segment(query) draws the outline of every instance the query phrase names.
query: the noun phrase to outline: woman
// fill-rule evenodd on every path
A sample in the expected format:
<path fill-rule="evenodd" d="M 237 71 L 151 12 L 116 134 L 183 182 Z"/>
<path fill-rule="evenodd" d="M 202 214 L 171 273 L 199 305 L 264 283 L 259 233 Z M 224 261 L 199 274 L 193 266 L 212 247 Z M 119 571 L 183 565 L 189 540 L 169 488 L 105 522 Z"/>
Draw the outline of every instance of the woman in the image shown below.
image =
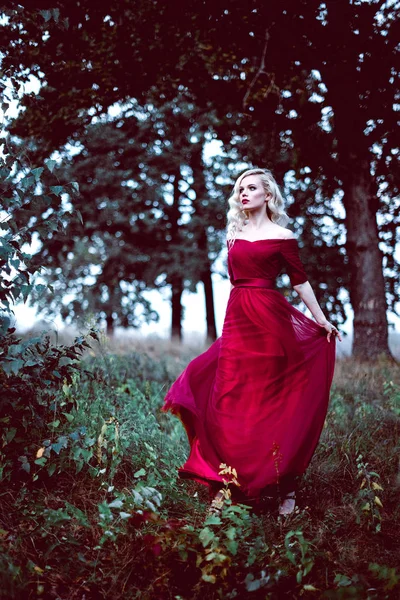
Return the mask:
<path fill-rule="evenodd" d="M 288 221 L 280 191 L 271 173 L 260 168 L 245 171 L 236 181 L 229 205 L 227 233 L 228 245 L 228 270 L 232 286 L 221 337 L 205 352 L 191 362 L 169 390 L 163 409 L 179 416 L 185 426 L 191 449 L 189 458 L 179 470 L 180 476 L 194 479 L 208 485 L 214 490 L 221 488 L 231 466 L 233 489 L 245 500 L 259 500 L 264 493 L 277 492 L 282 500 L 278 512 L 287 516 L 295 509 L 295 492 L 299 478 L 307 468 L 319 439 L 326 415 L 335 361 L 335 335 L 341 340 L 339 332 L 325 317 L 316 299 L 298 254 L 298 243 L 292 232 L 284 227 Z M 286 268 L 292 285 L 314 317 L 314 321 L 289 304 L 282 294 L 273 287 L 282 267 Z M 224 492 L 219 490 L 211 506 L 219 510 L 223 503 Z"/>

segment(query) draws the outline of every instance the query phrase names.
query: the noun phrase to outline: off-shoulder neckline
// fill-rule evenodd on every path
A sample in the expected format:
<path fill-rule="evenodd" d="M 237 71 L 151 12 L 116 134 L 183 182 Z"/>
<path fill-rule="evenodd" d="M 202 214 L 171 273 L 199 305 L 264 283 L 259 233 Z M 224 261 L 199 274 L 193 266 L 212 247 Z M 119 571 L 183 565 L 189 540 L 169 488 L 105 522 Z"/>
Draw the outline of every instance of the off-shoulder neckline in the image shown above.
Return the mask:
<path fill-rule="evenodd" d="M 235 241 L 244 241 L 249 243 L 253 243 L 269 241 L 296 241 L 297 243 L 297 238 L 267 238 L 256 240 L 250 241 L 252 240 L 248 240 L 241 238 L 236 238 Z"/>

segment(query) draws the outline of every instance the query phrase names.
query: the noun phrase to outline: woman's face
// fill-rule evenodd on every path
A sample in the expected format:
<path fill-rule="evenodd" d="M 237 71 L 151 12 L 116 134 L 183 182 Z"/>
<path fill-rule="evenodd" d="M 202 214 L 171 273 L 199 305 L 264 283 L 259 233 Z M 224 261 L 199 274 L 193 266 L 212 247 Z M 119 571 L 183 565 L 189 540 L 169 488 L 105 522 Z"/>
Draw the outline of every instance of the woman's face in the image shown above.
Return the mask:
<path fill-rule="evenodd" d="M 267 195 L 264 189 L 261 179 L 258 175 L 248 175 L 242 179 L 239 189 L 239 198 L 244 210 L 251 210 L 260 209 L 266 203 Z"/>

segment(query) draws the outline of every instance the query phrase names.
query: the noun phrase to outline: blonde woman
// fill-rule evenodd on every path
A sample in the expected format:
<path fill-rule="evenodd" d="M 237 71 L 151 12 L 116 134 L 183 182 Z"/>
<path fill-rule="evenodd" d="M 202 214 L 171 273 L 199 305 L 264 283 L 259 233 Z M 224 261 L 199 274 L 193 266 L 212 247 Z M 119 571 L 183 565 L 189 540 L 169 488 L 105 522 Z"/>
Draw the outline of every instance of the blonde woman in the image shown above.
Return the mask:
<path fill-rule="evenodd" d="M 342 340 L 337 328 L 327 320 L 318 303 L 299 257 L 297 238 L 286 227 L 289 219 L 285 212 L 283 199 L 272 173 L 263 169 L 252 169 L 244 172 L 237 180 L 230 198 L 227 218 L 228 272 L 232 286 L 221 336 L 209 349 L 191 362 L 169 390 L 163 409 L 178 415 L 186 428 L 191 448 L 189 458 L 179 470 L 180 476 L 194 479 L 209 486 L 214 494 L 228 478 L 234 496 L 245 501 L 259 501 L 264 494 L 275 494 L 280 498 L 279 515 L 290 515 L 295 507 L 298 481 L 308 466 L 319 440 L 327 410 L 335 362 L 335 338 Z M 283 268 L 287 271 L 292 285 L 314 317 L 313 321 L 289 303 L 275 287 L 275 280 Z M 212 508 L 218 510 L 222 507 L 224 495 L 220 490 L 212 501 Z"/>

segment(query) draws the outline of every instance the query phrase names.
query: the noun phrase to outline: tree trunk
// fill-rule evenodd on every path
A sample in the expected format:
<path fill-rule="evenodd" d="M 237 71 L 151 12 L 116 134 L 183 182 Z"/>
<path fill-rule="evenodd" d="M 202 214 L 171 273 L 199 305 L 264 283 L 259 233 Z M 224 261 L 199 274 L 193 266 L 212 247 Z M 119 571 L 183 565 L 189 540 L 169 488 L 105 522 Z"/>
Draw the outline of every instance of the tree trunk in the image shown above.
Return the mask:
<path fill-rule="evenodd" d="M 182 339 L 182 329 L 183 309 L 181 301 L 182 297 L 183 289 L 183 283 L 182 278 L 175 276 L 172 279 L 171 288 L 172 286 L 171 303 L 172 311 L 171 334 L 172 339 L 180 342 Z"/>
<path fill-rule="evenodd" d="M 106 316 L 106 333 L 108 337 L 113 337 L 115 332 L 114 321 L 115 321 L 112 312 L 108 312 Z"/>
<path fill-rule="evenodd" d="M 176 266 L 174 271 L 170 276 L 169 280 L 171 284 L 171 308 L 172 312 L 171 323 L 171 339 L 180 342 L 182 339 L 182 329 L 183 309 L 181 301 L 184 287 L 183 282 L 183 278 Z M 173 201 L 169 211 L 169 221 L 171 226 L 170 230 L 171 240 L 171 244 L 177 246 L 180 242 L 179 222 L 180 214 L 179 206 L 180 200 L 179 182 L 180 178 L 180 170 L 178 166 L 173 173 L 174 180 L 173 185 Z"/>
<path fill-rule="evenodd" d="M 211 264 L 209 256 L 209 245 L 206 228 L 208 223 L 202 222 L 201 229 L 198 237 L 199 259 L 203 264 L 201 271 L 201 280 L 204 287 L 206 315 L 207 341 L 215 341 L 217 336 L 216 329 L 215 315 L 211 269 Z M 196 212 L 196 216 L 200 217 L 201 222 L 205 220 L 202 200 L 206 199 L 208 193 L 204 173 L 204 165 L 202 156 L 205 140 L 202 138 L 197 145 L 193 145 L 191 160 L 191 165 L 193 172 L 193 180 L 194 178 L 193 188 L 196 194 L 196 201 L 195 206 Z"/>
<path fill-rule="evenodd" d="M 349 260 L 350 278 L 350 299 L 354 312 L 353 357 L 363 360 L 373 360 L 382 354 L 389 355 L 387 309 L 381 250 L 379 248 L 379 238 L 376 217 L 377 200 L 372 190 L 370 167 L 368 160 L 359 165 L 354 164 L 350 171 L 352 175 L 347 182 L 344 190 L 345 194 L 343 200 L 346 212 L 346 221 L 347 237 L 346 248 Z"/>
<path fill-rule="evenodd" d="M 214 303 L 212 281 L 211 270 L 209 265 L 207 265 L 207 269 L 203 271 L 202 278 L 202 282 L 204 287 L 205 299 L 206 312 L 207 332 L 207 341 L 215 341 L 217 337 L 215 317 Z"/>
<path fill-rule="evenodd" d="M 361 360 L 374 360 L 383 354 L 389 356 L 388 335 L 387 305 L 383 273 L 382 254 L 379 247 L 379 236 L 377 224 L 378 203 L 376 193 L 377 186 L 371 171 L 371 154 L 369 148 L 370 143 L 364 132 L 366 116 L 360 105 L 361 99 L 359 93 L 357 64 L 358 58 L 357 52 L 350 54 L 345 51 L 355 43 L 355 37 L 351 24 L 355 19 L 354 7 L 351 2 L 340 4 L 334 0 L 328 0 L 326 4 L 328 8 L 328 25 L 325 29 L 326 42 L 330 50 L 331 60 L 321 66 L 322 77 L 328 88 L 327 98 L 334 111 L 334 122 L 333 134 L 336 138 L 339 158 L 339 170 L 338 175 L 342 182 L 344 194 L 343 201 L 346 212 L 345 218 L 347 233 L 346 249 L 349 263 L 350 277 L 349 295 L 354 313 L 353 344 L 353 356 Z"/>

